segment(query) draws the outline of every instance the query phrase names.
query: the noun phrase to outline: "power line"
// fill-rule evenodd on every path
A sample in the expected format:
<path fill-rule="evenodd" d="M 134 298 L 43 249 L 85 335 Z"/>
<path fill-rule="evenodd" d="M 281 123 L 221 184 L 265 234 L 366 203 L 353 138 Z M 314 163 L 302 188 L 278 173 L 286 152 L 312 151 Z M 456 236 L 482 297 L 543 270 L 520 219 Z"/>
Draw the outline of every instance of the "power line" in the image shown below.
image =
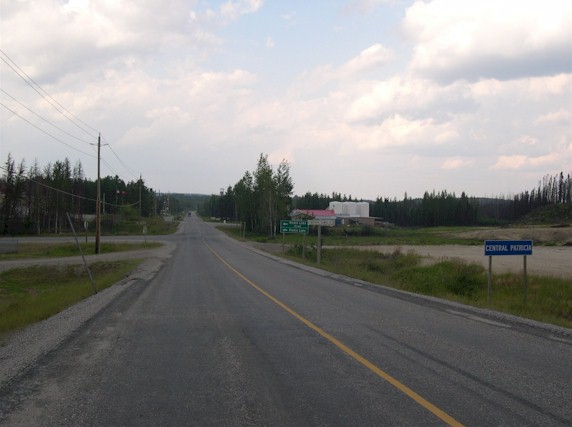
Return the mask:
<path fill-rule="evenodd" d="M 63 106 L 57 101 L 17 65 L 15 61 L 11 59 L 9 55 L 0 49 L 0 59 L 17 75 L 57 111 L 76 126 L 91 137 L 95 138 L 92 134 L 83 127 L 78 122 L 90 129 L 99 134 L 97 130 L 77 117 Z M 59 142 L 77 151 L 96 159 L 98 155 L 92 155 L 76 148 L 39 127 L 16 112 L 4 104 L 0 103 L 5 108 L 32 126 Z M 1 91 L 30 112 L 55 128 L 78 141 L 92 145 L 95 145 L 78 137 L 64 130 L 59 127 L 35 112 L 4 90 L 0 88 Z M 136 177 L 137 173 L 132 170 L 117 154 L 108 142 L 106 144 L 123 167 L 132 175 Z M 102 159 L 105 165 L 119 177 L 119 173 L 104 159 Z"/>
<path fill-rule="evenodd" d="M 98 200 L 86 197 L 71 193 L 67 191 L 59 189 L 38 181 L 27 176 L 26 175 L 25 179 L 40 186 L 44 187 L 48 189 L 71 197 L 77 199 L 79 199 L 96 203 Z M 139 205 L 139 201 L 135 202 L 135 203 L 119 205 L 107 202 L 105 202 L 105 206 L 115 207 L 119 208 L 127 206 L 134 206 Z M 0 165 L 0 169 L 1 169 L 7 172 L 6 168 Z"/>
<path fill-rule="evenodd" d="M 1 88 L 0 87 L 0 91 L 9 97 L 14 101 L 39 118 L 53 127 L 65 134 L 79 141 L 84 143 L 91 144 L 90 142 L 80 138 L 70 133 L 51 122 L 50 121 L 34 111 L 23 103 L 17 99 Z"/>
<path fill-rule="evenodd" d="M 51 190 L 65 195 L 71 196 L 72 198 L 81 199 L 86 201 L 90 201 L 96 203 L 97 200 L 78 195 L 59 189 L 37 181 L 28 177 L 26 179 L 34 183 Z M 127 206 L 135 206 L 139 204 L 139 200 L 137 202 L 129 204 L 117 205 L 112 203 L 106 202 L 105 203 L 106 206 L 115 207 L 119 208 Z"/>
<path fill-rule="evenodd" d="M 25 72 L 0 48 L 0 53 L 6 57 L 0 56 L 0 59 L 5 63 L 28 85 L 36 92 L 57 111 L 81 130 L 93 138 L 97 137 L 84 128 L 86 127 L 97 133 L 99 132 L 91 126 L 80 119 L 64 107 L 57 101 Z M 85 126 L 82 126 L 76 122 L 78 122 Z"/>
<path fill-rule="evenodd" d="M 32 126 L 53 139 L 65 145 L 74 150 L 93 158 L 97 157 L 77 148 L 60 139 L 46 131 L 30 121 L 13 110 L 1 102 L 0 101 L 0 105 L 2 106 L 12 113 Z"/>
<path fill-rule="evenodd" d="M 137 173 L 135 172 L 121 160 L 112 147 L 108 142 L 107 144 L 108 146 L 111 151 L 115 156 L 120 163 L 124 166 L 126 170 L 136 177 L 137 175 Z"/>

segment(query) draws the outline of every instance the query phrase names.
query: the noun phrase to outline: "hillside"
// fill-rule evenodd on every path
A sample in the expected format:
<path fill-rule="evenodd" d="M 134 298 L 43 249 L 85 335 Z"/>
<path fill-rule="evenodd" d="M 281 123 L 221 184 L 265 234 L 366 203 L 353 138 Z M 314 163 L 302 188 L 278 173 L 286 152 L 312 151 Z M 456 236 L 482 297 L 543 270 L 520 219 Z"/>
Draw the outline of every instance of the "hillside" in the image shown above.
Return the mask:
<path fill-rule="evenodd" d="M 572 225 L 572 203 L 565 203 L 563 204 L 555 204 L 537 208 L 530 213 L 521 218 L 518 222 L 520 224 L 532 224 L 555 225 Z"/>

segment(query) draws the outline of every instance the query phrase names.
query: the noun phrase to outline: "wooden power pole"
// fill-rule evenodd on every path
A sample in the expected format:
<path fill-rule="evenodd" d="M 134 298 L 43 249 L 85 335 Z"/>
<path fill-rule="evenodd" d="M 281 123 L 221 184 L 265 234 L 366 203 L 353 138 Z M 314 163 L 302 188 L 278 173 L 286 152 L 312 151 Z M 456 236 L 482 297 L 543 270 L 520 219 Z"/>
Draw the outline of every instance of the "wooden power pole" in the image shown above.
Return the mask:
<path fill-rule="evenodd" d="M 95 254 L 100 254 L 100 236 L 101 232 L 100 227 L 100 222 L 101 200 L 101 192 L 100 169 L 100 159 L 101 141 L 101 137 L 99 133 L 98 140 L 98 147 L 97 154 L 98 152 L 97 173 L 97 185 L 96 208 L 96 220 L 95 243 Z"/>
<path fill-rule="evenodd" d="M 140 173 L 139 188 L 139 218 L 141 221 L 142 215 L 142 176 Z"/>

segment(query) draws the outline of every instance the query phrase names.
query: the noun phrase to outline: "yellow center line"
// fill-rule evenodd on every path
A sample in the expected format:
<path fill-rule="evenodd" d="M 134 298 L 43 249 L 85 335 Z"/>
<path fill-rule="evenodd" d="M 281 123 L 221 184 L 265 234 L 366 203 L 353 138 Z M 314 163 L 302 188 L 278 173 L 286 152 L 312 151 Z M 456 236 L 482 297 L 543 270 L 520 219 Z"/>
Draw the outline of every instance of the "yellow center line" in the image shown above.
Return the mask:
<path fill-rule="evenodd" d="M 462 427 L 463 425 L 445 412 L 396 379 L 350 348 L 337 339 L 320 328 L 286 305 L 253 282 L 233 267 L 208 244 L 204 242 L 208 249 L 228 268 L 248 284 L 298 320 L 330 342 L 352 358 L 389 383 L 446 423 L 451 426 Z"/>

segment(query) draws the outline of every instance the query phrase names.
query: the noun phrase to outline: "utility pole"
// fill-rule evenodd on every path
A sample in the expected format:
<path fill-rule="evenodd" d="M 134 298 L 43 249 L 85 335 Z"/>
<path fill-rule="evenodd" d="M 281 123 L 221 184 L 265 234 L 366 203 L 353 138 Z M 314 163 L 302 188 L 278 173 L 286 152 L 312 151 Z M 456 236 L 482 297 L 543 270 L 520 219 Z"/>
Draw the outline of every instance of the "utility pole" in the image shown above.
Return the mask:
<path fill-rule="evenodd" d="M 98 148 L 97 153 L 98 151 L 97 174 L 97 185 L 96 208 L 96 221 L 95 250 L 95 254 L 100 254 L 100 221 L 101 199 L 101 192 L 100 169 L 100 160 L 101 140 L 101 136 L 99 133 L 98 140 Z"/>
<path fill-rule="evenodd" d="M 141 221 L 142 215 L 142 176 L 140 173 L 139 188 L 139 215 Z"/>

